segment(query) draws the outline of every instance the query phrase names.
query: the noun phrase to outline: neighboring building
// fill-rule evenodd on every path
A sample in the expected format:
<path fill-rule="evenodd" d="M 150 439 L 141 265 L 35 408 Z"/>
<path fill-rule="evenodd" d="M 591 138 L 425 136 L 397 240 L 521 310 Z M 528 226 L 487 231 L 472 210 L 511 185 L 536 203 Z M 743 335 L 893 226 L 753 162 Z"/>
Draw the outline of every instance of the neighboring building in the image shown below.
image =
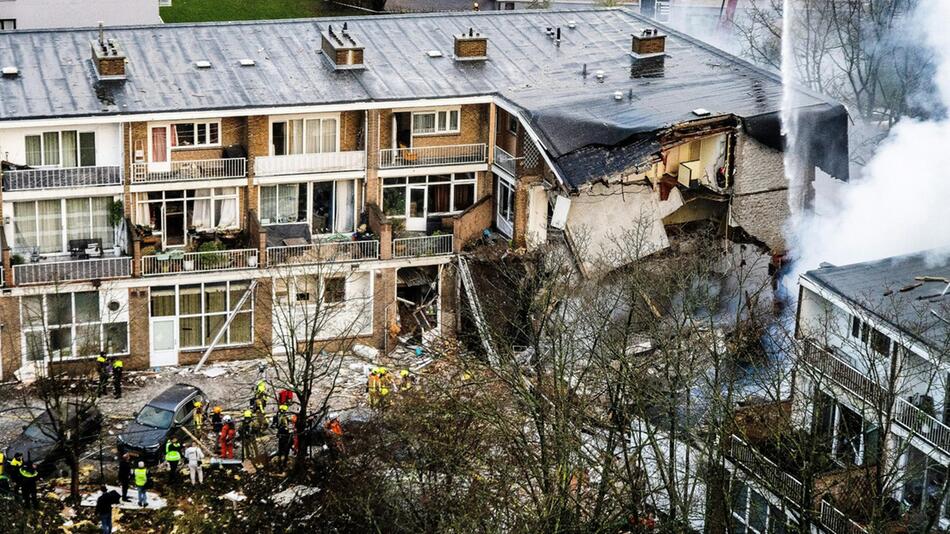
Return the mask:
<path fill-rule="evenodd" d="M 0 30 L 18 30 L 31 29 L 93 27 L 102 22 L 108 26 L 123 25 L 157 24 L 162 22 L 159 13 L 159 2 L 154 0 L 0 0 Z"/>
<path fill-rule="evenodd" d="M 782 87 L 778 78 L 675 32 L 644 35 L 653 23 L 623 9 L 563 12 L 473 13 L 109 28 L 102 44 L 95 29 L 0 33 L 0 147 L 3 221 L 2 378 L 32 373 L 44 352 L 86 362 L 99 349 L 125 355 L 129 368 L 193 363 L 211 346 L 213 359 L 252 357 L 273 345 L 275 304 L 302 305 L 318 292 L 357 327 L 360 342 L 386 349 L 400 336 L 453 335 L 457 321 L 453 256 L 492 226 L 519 246 L 538 247 L 546 242 L 549 224 L 565 228 L 569 240 L 590 228 L 603 249 L 609 229 L 624 230 L 646 215 L 651 231 L 650 251 L 664 248 L 666 226 L 711 219 L 782 253 L 781 227 L 787 207 L 779 121 Z M 810 96 L 807 109 L 828 126 L 813 161 L 838 177 L 835 154 L 846 142 L 846 114 L 841 106 Z M 320 276 L 301 287 L 288 287 L 273 271 L 279 267 Z M 345 282 L 320 270 L 327 263 L 346 273 Z M 95 346 L 79 347 L 79 334 L 91 334 Z M 335 326 L 321 332 L 333 339 Z"/>

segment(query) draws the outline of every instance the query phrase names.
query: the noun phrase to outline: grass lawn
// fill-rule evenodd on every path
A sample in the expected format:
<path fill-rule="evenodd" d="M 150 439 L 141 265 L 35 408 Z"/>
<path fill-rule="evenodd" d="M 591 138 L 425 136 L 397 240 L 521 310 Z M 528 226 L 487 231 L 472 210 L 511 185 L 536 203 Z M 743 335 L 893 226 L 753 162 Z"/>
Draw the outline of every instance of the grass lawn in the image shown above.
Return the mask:
<path fill-rule="evenodd" d="M 165 23 L 270 19 L 297 18 L 343 15 L 359 15 L 368 13 L 343 7 L 323 0 L 173 0 L 171 7 L 160 7 L 160 15 Z"/>

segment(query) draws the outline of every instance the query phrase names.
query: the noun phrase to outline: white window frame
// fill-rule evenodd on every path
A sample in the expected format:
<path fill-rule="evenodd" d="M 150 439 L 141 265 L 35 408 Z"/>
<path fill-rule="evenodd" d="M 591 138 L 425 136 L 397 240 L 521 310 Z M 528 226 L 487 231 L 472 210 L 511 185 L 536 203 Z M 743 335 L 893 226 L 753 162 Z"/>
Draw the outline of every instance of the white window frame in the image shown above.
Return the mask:
<path fill-rule="evenodd" d="M 431 217 L 453 215 L 463 212 L 466 208 L 458 209 L 455 205 L 455 185 L 473 185 L 473 205 L 479 201 L 478 180 L 478 174 L 474 173 L 451 173 L 425 176 L 397 177 L 386 178 L 382 179 L 383 197 L 386 189 L 395 189 L 401 187 L 405 189 L 406 200 L 403 214 L 386 214 L 388 218 L 404 219 L 408 216 L 409 202 L 409 189 L 413 187 L 425 187 L 428 197 L 428 185 L 450 184 L 450 212 L 439 212 L 429 211 L 429 202 L 426 203 L 425 218 Z M 450 181 L 431 181 L 431 176 L 450 176 Z M 457 176 L 470 174 L 471 178 L 456 179 Z M 425 177 L 425 181 L 411 182 L 410 178 L 417 180 Z M 402 183 L 393 183 L 394 180 L 402 180 Z M 387 179 L 390 183 L 386 183 Z"/>
<path fill-rule="evenodd" d="M 331 113 L 327 114 L 312 114 L 271 116 L 268 125 L 268 155 L 275 156 L 273 133 L 273 125 L 276 123 L 284 123 L 288 124 L 294 120 L 303 120 L 302 131 L 303 140 L 302 143 L 303 150 L 301 154 L 321 153 L 340 152 L 341 122 L 342 113 Z M 321 135 L 320 137 L 322 146 L 322 137 L 323 121 L 331 119 L 336 121 L 335 144 L 335 151 L 328 151 L 308 152 L 306 144 L 307 134 L 307 120 L 319 120 Z M 295 155 L 298 153 L 293 153 L 286 149 L 284 155 Z M 285 138 L 289 127 L 285 126 Z"/>
<path fill-rule="evenodd" d="M 200 189 L 198 188 L 181 190 L 183 196 L 171 198 L 167 197 L 168 190 L 159 191 L 162 195 L 162 199 L 148 199 L 149 193 L 137 193 L 135 200 L 135 224 L 148 227 L 153 230 L 153 235 L 164 236 L 165 230 L 165 225 L 163 220 L 162 229 L 158 230 L 151 227 L 150 221 L 139 221 L 139 214 L 142 205 L 151 204 L 161 204 L 160 208 L 163 218 L 165 211 L 165 204 L 172 202 L 183 202 L 185 238 L 185 244 L 188 244 L 188 234 L 191 227 L 188 210 L 188 202 L 198 200 L 209 200 L 211 208 L 211 221 L 217 220 L 217 200 L 234 200 L 238 214 L 234 225 L 222 227 L 195 227 L 194 230 L 205 232 L 240 228 L 241 224 L 240 207 L 240 188 L 235 186 L 228 187 L 217 187 L 199 188 L 208 190 L 211 194 L 198 196 L 193 194 Z M 235 193 L 217 193 L 218 189 L 233 189 Z M 188 196 L 190 191 L 194 196 Z"/>
<path fill-rule="evenodd" d="M 81 197 L 54 199 L 60 201 L 60 250 L 51 252 L 40 252 L 41 255 L 50 256 L 56 256 L 69 255 L 68 242 L 69 241 L 67 204 L 69 200 L 86 200 L 87 204 L 89 208 L 88 213 L 90 227 L 94 226 L 91 202 L 93 198 L 107 198 L 112 201 L 115 201 L 115 197 L 111 196 L 99 197 L 101 196 L 90 196 L 86 197 Z M 34 204 L 34 227 L 39 229 L 39 216 L 37 204 L 48 200 L 26 200 L 24 201 L 14 201 L 10 203 L 10 215 L 15 214 L 15 204 Z M 10 226 L 11 230 L 13 247 L 14 252 L 20 254 L 32 254 L 32 249 L 20 248 L 17 243 L 16 220 L 14 216 L 10 218 L 14 221 Z M 114 245 L 114 243 L 109 243 L 108 239 L 103 239 L 103 247 L 104 249 Z"/>
<path fill-rule="evenodd" d="M 320 302 L 325 307 L 344 307 L 350 298 L 349 278 L 341 273 L 326 273 L 324 274 L 301 274 L 283 278 L 275 277 L 273 285 L 273 301 L 279 305 L 292 305 L 315 310 Z M 326 279 L 342 279 L 344 284 L 344 294 L 342 300 L 335 302 L 325 301 Z M 298 300 L 298 296 L 304 292 L 299 289 L 309 289 L 299 280 L 303 279 L 316 279 L 316 299 L 311 295 L 307 300 Z M 286 285 L 287 293 L 284 297 L 278 293 L 278 289 L 281 284 Z"/>
<path fill-rule="evenodd" d="M 176 121 L 168 123 L 166 126 L 167 143 L 172 151 L 179 150 L 186 150 L 198 148 L 216 148 L 221 146 L 221 140 L 223 133 L 221 127 L 221 119 L 214 120 L 186 121 Z M 191 125 L 195 136 L 195 142 L 190 145 L 182 145 L 178 144 L 177 129 L 179 125 Z M 202 143 L 198 141 L 198 126 L 202 124 L 205 128 L 205 138 Z M 212 124 L 217 128 L 217 142 L 211 142 L 210 140 Z M 174 139 L 172 136 L 173 129 L 175 132 Z"/>
<path fill-rule="evenodd" d="M 438 108 L 421 111 L 413 111 L 411 114 L 411 132 L 413 136 L 428 136 L 454 134 L 460 133 L 461 113 L 461 106 L 446 108 Z M 433 115 L 433 128 L 419 129 L 416 124 L 418 116 L 423 116 L 426 115 Z M 455 122 L 454 128 L 451 123 L 454 114 Z"/>
<path fill-rule="evenodd" d="M 53 329 L 70 328 L 71 342 L 69 355 L 55 355 L 56 359 L 67 360 L 81 360 L 95 357 L 106 348 L 106 328 L 117 325 L 125 324 L 125 341 L 126 347 L 124 351 L 107 353 L 111 355 L 128 355 L 130 351 L 130 334 L 128 321 L 103 321 L 103 312 L 102 299 L 99 291 L 80 291 L 67 293 L 51 293 L 32 295 L 24 295 L 19 301 L 20 321 L 22 326 L 20 338 L 24 362 L 41 360 L 30 360 L 27 339 L 29 333 L 40 333 L 44 361 L 50 354 L 49 335 Z M 48 299 L 49 295 L 70 295 L 70 323 L 49 324 L 49 306 Z M 96 294 L 99 310 L 98 321 L 77 322 L 76 293 L 85 293 Z M 98 326 L 99 334 L 99 350 L 94 354 L 78 356 L 77 333 L 78 329 Z M 42 320 L 40 324 L 33 324 L 27 320 L 27 311 L 24 307 L 23 297 L 40 297 Z"/>
<path fill-rule="evenodd" d="M 65 158 L 63 139 L 63 133 L 68 132 L 74 132 L 76 135 L 75 167 L 67 167 L 70 168 L 83 167 L 81 159 L 82 157 L 82 146 L 81 139 L 83 134 L 91 134 L 93 137 L 93 149 L 96 159 L 98 155 L 96 135 L 96 130 L 79 130 L 67 129 L 65 130 L 53 130 L 36 133 L 26 134 L 23 139 L 24 153 L 24 163 L 29 164 L 26 160 L 28 156 L 28 150 L 26 144 L 26 139 L 32 137 L 38 137 L 40 141 L 40 158 L 42 163 L 38 165 L 30 165 L 35 168 L 68 168 L 63 166 L 63 162 Z M 56 134 L 59 148 L 59 161 L 56 163 L 48 163 L 45 161 L 46 155 L 46 134 Z M 85 166 L 87 167 L 95 167 L 98 162 Z"/>
<path fill-rule="evenodd" d="M 299 187 L 303 182 L 306 186 L 306 219 L 302 221 L 284 221 L 274 220 L 268 217 L 264 217 L 263 202 L 263 194 L 259 191 L 257 213 L 260 214 L 262 227 L 280 224 L 307 224 L 312 236 L 325 236 L 337 234 L 349 234 L 355 231 L 359 215 L 358 194 L 360 184 L 354 179 L 342 179 L 340 180 L 328 180 L 261 185 L 261 189 L 268 187 L 276 187 L 278 192 L 277 198 L 278 202 L 277 212 L 280 213 L 280 197 L 279 193 L 280 187 Z M 354 220 L 350 221 L 350 230 L 335 231 L 322 234 L 313 233 L 313 190 L 316 183 L 333 183 L 331 203 L 336 206 L 337 194 L 337 183 L 342 182 L 353 182 L 354 194 L 354 203 L 353 208 Z"/>
<path fill-rule="evenodd" d="M 235 280 L 220 282 L 204 282 L 193 284 L 174 285 L 175 314 L 178 343 L 178 350 L 195 350 L 208 348 L 204 341 L 207 337 L 207 317 L 226 317 L 232 312 L 232 284 L 241 283 L 247 286 L 251 284 L 251 280 Z M 241 314 L 247 314 L 250 318 L 250 341 L 230 342 L 230 328 L 234 323 L 228 327 L 228 331 L 215 347 L 238 347 L 252 345 L 254 341 L 254 321 L 255 309 L 253 294 L 245 303 L 249 310 L 237 312 Z M 226 298 L 225 311 L 207 312 L 207 304 L 205 294 L 205 287 L 209 285 L 219 285 L 224 283 Z M 182 287 L 190 287 L 199 286 L 201 306 L 201 312 L 197 313 L 182 314 L 180 300 Z M 200 318 L 201 330 L 199 337 L 202 343 L 196 346 L 186 345 L 180 331 L 183 319 Z M 149 309 L 149 318 L 152 319 L 151 296 L 150 294 Z M 172 286 L 161 286 L 164 290 Z M 172 316 L 157 316 L 168 318 Z"/>
<path fill-rule="evenodd" d="M 732 484 L 740 483 L 745 487 L 745 499 L 744 514 L 738 514 L 734 503 L 730 503 L 730 512 L 733 520 L 740 522 L 744 526 L 747 533 L 754 534 L 767 534 L 774 531 L 773 523 L 777 520 L 783 520 L 783 526 L 787 526 L 789 520 L 780 507 L 775 506 L 769 499 L 766 494 L 760 491 L 744 480 L 737 478 L 733 478 Z M 751 525 L 750 526 L 751 510 L 753 499 L 753 493 L 757 494 L 766 504 L 765 511 L 766 524 L 765 529 L 761 531 Z M 734 497 L 730 494 L 730 500 Z M 776 513 L 779 517 L 775 517 Z"/>

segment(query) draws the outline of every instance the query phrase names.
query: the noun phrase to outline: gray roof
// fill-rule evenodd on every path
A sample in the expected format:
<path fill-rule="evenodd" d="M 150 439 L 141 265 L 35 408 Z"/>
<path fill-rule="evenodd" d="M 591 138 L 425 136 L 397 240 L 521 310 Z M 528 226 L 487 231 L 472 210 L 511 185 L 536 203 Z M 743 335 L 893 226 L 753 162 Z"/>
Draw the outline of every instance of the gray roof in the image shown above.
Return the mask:
<path fill-rule="evenodd" d="M 662 30 L 669 35 L 663 67 L 646 69 L 629 55 L 631 35 L 658 24 L 626 9 L 584 9 L 569 11 L 474 12 L 121 27 L 106 28 L 107 37 L 117 39 L 129 60 L 126 82 L 98 82 L 90 58 L 90 42 L 96 38 L 96 29 L 48 30 L 0 32 L 0 66 L 18 66 L 21 76 L 0 79 L 0 120 L 227 109 L 497 95 L 519 108 L 533 125 L 553 158 L 559 158 L 583 147 L 619 145 L 638 135 L 697 118 L 691 111 L 697 108 L 744 117 L 778 115 L 782 104 L 782 82 L 777 76 L 670 29 Z M 328 26 L 345 23 L 365 46 L 365 71 L 334 71 L 320 53 L 320 32 Z M 489 61 L 462 64 L 452 60 L 453 35 L 465 32 L 471 27 L 489 38 Z M 802 106 L 843 113 L 843 108 L 814 95 L 801 93 Z M 562 27 L 562 41 L 559 48 L 545 32 L 546 27 Z M 770 121 L 770 145 L 780 144 L 777 121 Z M 199 70 L 193 65 L 196 60 L 209 60 L 213 68 Z M 242 57 L 256 60 L 254 67 L 239 66 Z M 425 52 L 439 49 L 445 57 L 429 58 Z M 602 84 L 594 78 L 599 69 L 606 73 Z M 615 90 L 625 94 L 621 103 L 613 99 Z M 576 20 L 576 29 L 568 29 L 568 20 Z"/>
<path fill-rule="evenodd" d="M 805 273 L 804 277 L 842 297 L 851 304 L 865 310 L 893 327 L 914 337 L 938 351 L 946 351 L 950 346 L 950 293 L 940 296 L 949 283 L 941 281 L 923 281 L 916 278 L 927 277 L 950 280 L 950 249 L 939 249 L 850 265 L 819 268 Z"/>

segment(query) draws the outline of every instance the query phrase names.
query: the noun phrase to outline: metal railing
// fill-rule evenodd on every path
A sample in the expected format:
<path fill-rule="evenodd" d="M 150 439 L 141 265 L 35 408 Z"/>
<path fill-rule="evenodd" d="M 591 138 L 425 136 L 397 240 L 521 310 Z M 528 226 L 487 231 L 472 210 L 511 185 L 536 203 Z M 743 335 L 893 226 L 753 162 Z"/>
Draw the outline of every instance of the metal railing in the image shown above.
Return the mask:
<path fill-rule="evenodd" d="M 242 178 L 246 176 L 246 158 L 222 158 L 216 159 L 181 161 L 173 161 L 165 163 L 133 163 L 132 168 L 132 183 L 157 183 L 192 180 L 215 179 Z"/>
<path fill-rule="evenodd" d="M 819 512 L 819 520 L 824 527 L 834 534 L 866 534 L 867 530 L 852 520 L 844 516 L 846 515 L 822 499 Z"/>
<path fill-rule="evenodd" d="M 487 161 L 487 145 L 483 143 L 475 144 L 389 149 L 381 149 L 379 155 L 379 168 L 394 168 L 449 165 L 483 163 Z"/>
<path fill-rule="evenodd" d="M 122 177 L 121 166 L 93 166 L 89 167 L 55 168 L 37 169 L 11 170 L 3 172 L 3 191 L 22 191 L 29 190 L 118 185 L 122 185 Z"/>
<path fill-rule="evenodd" d="M 289 265 L 301 265 L 379 259 L 379 241 L 375 240 L 367 241 L 348 241 L 313 243 L 304 245 L 292 246 L 268 247 L 267 252 L 267 258 L 268 266 Z"/>
<path fill-rule="evenodd" d="M 495 145 L 494 150 L 494 163 L 500 167 L 503 170 L 508 173 L 513 177 L 517 177 L 517 165 L 515 157 L 503 149 Z"/>
<path fill-rule="evenodd" d="M 258 268 L 258 249 L 236 249 L 234 250 L 200 252 L 159 254 L 142 257 L 142 275 L 147 276 L 153 276 L 192 272 L 219 271 Z"/>
<path fill-rule="evenodd" d="M 281 175 L 312 172 L 334 172 L 360 170 L 365 169 L 366 159 L 366 151 L 345 151 L 343 152 L 334 152 L 307 154 L 299 154 L 272 156 L 264 156 L 256 157 L 254 161 L 254 168 L 256 176 Z"/>
<path fill-rule="evenodd" d="M 13 275 L 15 285 L 24 285 L 89 280 L 131 277 L 131 257 L 108 257 L 82 260 L 33 263 L 15 265 Z"/>
<path fill-rule="evenodd" d="M 806 341 L 803 361 L 814 369 L 830 378 L 843 388 L 873 404 L 883 407 L 889 396 L 887 390 L 874 380 L 838 357 L 809 340 Z M 902 397 L 896 397 L 893 408 L 893 420 L 907 429 L 915 436 L 942 450 L 945 454 L 950 454 L 950 427 Z"/>
<path fill-rule="evenodd" d="M 398 258 L 443 255 L 453 253 L 453 235 L 449 234 L 439 235 L 393 239 L 392 244 L 393 257 Z"/>
<path fill-rule="evenodd" d="M 738 436 L 730 435 L 726 454 L 735 462 L 743 467 L 745 471 L 759 480 L 774 492 L 797 504 L 801 504 L 804 494 L 802 482 L 782 470 L 779 466 L 763 455 L 755 450 Z"/>

